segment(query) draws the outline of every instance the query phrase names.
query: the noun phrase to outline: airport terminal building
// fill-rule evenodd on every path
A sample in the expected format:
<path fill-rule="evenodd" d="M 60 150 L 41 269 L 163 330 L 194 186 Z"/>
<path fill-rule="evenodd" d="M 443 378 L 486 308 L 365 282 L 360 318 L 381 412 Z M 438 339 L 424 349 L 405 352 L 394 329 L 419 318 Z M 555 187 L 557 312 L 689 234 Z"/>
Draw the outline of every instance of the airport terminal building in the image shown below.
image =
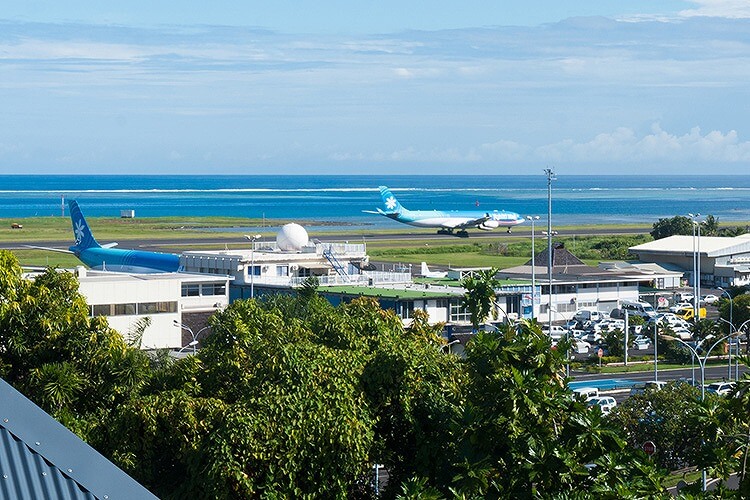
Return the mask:
<path fill-rule="evenodd" d="M 725 287 L 738 286 L 750 284 L 750 233 L 734 237 L 705 237 L 695 238 L 691 236 L 676 235 L 635 246 L 629 249 L 632 254 L 636 255 L 641 262 L 676 266 L 684 272 L 687 282 L 691 285 L 695 284 L 693 268 L 693 261 L 695 254 L 699 255 L 700 261 L 700 285 Z"/>

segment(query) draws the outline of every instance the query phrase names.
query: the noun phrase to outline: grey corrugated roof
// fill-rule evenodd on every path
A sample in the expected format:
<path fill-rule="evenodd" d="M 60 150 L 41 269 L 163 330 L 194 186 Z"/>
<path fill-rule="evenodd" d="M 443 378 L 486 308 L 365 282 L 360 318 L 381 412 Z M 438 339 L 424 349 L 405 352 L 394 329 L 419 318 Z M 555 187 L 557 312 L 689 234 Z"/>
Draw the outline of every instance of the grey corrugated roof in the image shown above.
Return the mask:
<path fill-rule="evenodd" d="M 0 494 L 2 498 L 23 500 L 50 499 L 100 499 L 104 500 L 133 499 L 157 499 L 155 496 L 4 381 L 0 379 Z"/>

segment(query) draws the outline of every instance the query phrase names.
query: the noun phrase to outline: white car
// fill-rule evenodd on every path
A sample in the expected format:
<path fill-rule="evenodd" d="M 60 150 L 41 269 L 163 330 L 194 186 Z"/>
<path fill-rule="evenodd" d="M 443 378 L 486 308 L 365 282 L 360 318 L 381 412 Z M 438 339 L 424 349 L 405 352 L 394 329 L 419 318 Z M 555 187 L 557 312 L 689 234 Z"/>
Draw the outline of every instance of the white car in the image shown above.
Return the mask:
<path fill-rule="evenodd" d="M 599 396 L 590 398 L 587 402 L 587 406 L 591 407 L 598 406 L 603 414 L 607 414 L 617 406 L 617 403 L 614 397 L 608 396 Z"/>
<path fill-rule="evenodd" d="M 639 350 L 646 350 L 650 347 L 651 343 L 651 340 L 647 337 L 640 335 L 639 335 L 634 339 L 634 343 L 635 347 Z"/>
<path fill-rule="evenodd" d="M 735 386 L 735 382 L 715 382 L 717 383 L 712 383 L 706 386 L 706 392 L 711 392 L 722 396 L 727 395 L 731 393 Z"/>
<path fill-rule="evenodd" d="M 591 343 L 584 341 L 580 340 L 573 343 L 572 347 L 575 353 L 580 354 L 584 354 L 588 353 L 591 347 Z"/>
<path fill-rule="evenodd" d="M 680 310 L 684 308 L 692 308 L 695 306 L 691 303 L 687 302 L 681 302 L 670 307 L 669 310 L 670 312 L 675 313 Z"/>
<path fill-rule="evenodd" d="M 719 297 L 715 295 L 710 294 L 704 296 L 700 299 L 702 303 L 710 305 L 714 304 L 719 301 Z"/>
<path fill-rule="evenodd" d="M 681 327 L 674 327 L 673 330 L 674 336 L 684 341 L 692 339 L 692 335 L 691 331 L 687 328 Z"/>

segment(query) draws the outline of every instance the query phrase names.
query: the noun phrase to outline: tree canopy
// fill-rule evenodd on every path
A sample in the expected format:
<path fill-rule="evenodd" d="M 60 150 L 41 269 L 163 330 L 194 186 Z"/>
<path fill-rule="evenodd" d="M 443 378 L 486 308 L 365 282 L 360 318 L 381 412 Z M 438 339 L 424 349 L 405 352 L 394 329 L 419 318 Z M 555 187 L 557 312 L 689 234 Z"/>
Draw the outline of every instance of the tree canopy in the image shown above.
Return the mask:
<path fill-rule="evenodd" d="M 418 498 L 667 497 L 661 482 L 665 474 L 629 441 L 621 426 L 572 397 L 564 377 L 565 351 L 554 349 L 537 324 L 523 321 L 473 336 L 462 358 L 445 351 L 440 325 L 428 325 L 426 314 L 418 310 L 407 327 L 393 311 L 381 309 L 372 299 L 359 299 L 334 307 L 309 287 L 297 296 L 270 296 L 262 300 L 236 301 L 211 319 L 212 332 L 196 355 L 175 360 L 162 353 L 148 355 L 130 346 L 100 318 L 90 318 L 73 276 L 50 269 L 33 280 L 24 279 L 13 257 L 0 251 L 0 366 L 1 374 L 161 498 L 372 498 L 371 471 L 376 463 L 388 469 L 390 481 L 382 496 Z M 710 455 L 705 446 L 701 461 L 722 464 L 720 452 Z M 705 427 L 725 420 L 725 414 L 714 412 Z M 726 439 L 710 450 L 731 449 Z"/>

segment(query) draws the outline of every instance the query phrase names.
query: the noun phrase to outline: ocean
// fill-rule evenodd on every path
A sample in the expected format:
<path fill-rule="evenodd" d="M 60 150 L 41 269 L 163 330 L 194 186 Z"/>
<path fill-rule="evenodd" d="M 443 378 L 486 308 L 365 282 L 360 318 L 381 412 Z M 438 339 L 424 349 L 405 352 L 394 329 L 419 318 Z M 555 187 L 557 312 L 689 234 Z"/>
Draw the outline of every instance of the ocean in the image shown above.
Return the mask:
<path fill-rule="evenodd" d="M 401 226 L 391 220 L 362 212 L 381 206 L 378 185 L 387 185 L 405 208 L 426 210 L 508 210 L 524 215 L 539 215 L 545 222 L 547 211 L 547 178 L 540 171 L 540 175 L 501 176 L 301 176 L 287 175 L 231 176 L 196 175 L 174 176 L 24 175 L 0 176 L 0 217 L 60 216 L 61 198 L 78 200 L 86 216 L 119 216 L 121 209 L 135 210 L 136 217 L 175 216 L 231 216 L 255 218 L 296 220 L 304 225 L 306 221 L 328 221 L 331 226 L 384 228 Z M 552 220 L 555 225 L 579 224 L 652 223 L 661 218 L 691 213 L 712 214 L 722 222 L 750 221 L 750 175 L 726 176 L 559 176 L 552 183 Z"/>

